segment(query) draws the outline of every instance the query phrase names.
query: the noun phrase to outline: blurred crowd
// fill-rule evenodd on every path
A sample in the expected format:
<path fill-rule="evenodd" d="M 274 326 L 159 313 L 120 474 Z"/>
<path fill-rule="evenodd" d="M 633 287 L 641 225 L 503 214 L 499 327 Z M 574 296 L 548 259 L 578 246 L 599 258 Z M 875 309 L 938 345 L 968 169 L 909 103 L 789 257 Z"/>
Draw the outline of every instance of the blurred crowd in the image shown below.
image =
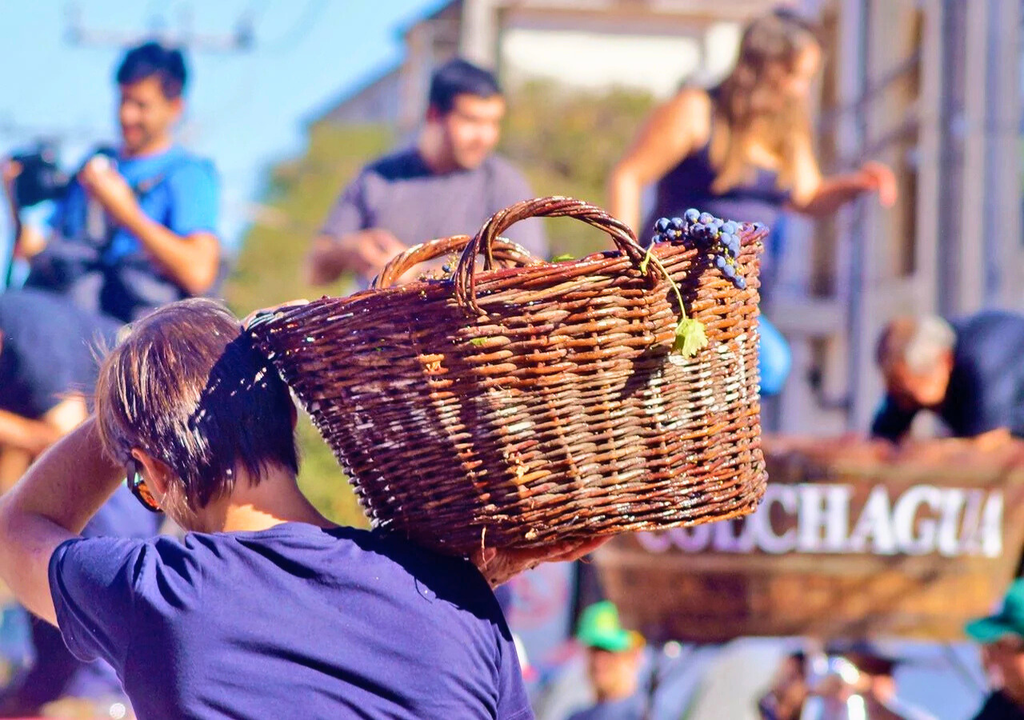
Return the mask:
<path fill-rule="evenodd" d="M 186 59 L 180 51 L 151 42 L 127 50 L 115 71 L 121 138 L 116 147 L 99 148 L 69 177 L 43 152 L 19 154 L 3 163 L 3 180 L 17 234 L 6 290 L 0 296 L 0 490 L 7 492 L 47 448 L 88 418 L 101 348 L 115 345 L 124 327 L 175 301 L 217 295 L 230 268 L 218 230 L 219 181 L 213 163 L 184 149 L 174 138 L 188 86 Z M 869 158 L 851 173 L 825 177 L 815 156 L 809 96 L 825 52 L 813 23 L 793 12 L 779 11 L 753 21 L 744 32 L 735 69 L 715 88 L 685 86 L 653 112 L 608 179 L 608 210 L 646 240 L 656 219 L 682 216 L 690 208 L 779 228 L 785 212 L 821 217 L 866 194 L 888 207 L 896 201 L 896 182 L 890 168 Z M 419 241 L 473 232 L 492 214 L 533 194 L 520 169 L 495 151 L 507 103 L 494 73 L 457 58 L 436 69 L 422 126 L 412 144 L 368 163 L 338 198 L 310 246 L 305 270 L 310 284 L 323 285 L 349 275 L 365 288 L 393 257 Z M 870 432 L 896 442 L 907 434 L 917 413 L 927 409 L 942 419 L 952 435 L 991 445 L 1024 434 L 1024 315 L 988 311 L 969 318 L 910 317 L 894 319 L 878 342 L 878 364 L 887 389 Z M 804 718 L 925 718 L 930 716 L 902 703 L 892 673 L 901 660 L 861 645 L 795 653 L 786 658 L 757 707 L 765 720 Z M 104 716 L 123 717 L 132 711 L 117 676 L 102 660 L 84 664 L 71 655 L 54 627 L 33 618 L 30 633 L 33 660 L 0 691 L 0 718 L 37 714 L 57 700 L 77 697 Z M 616 607 L 605 601 L 583 610 L 576 639 L 585 647 L 595 704 L 572 715 L 573 720 L 653 719 L 650 687 L 640 681 L 644 638 L 620 626 Z M 1024 717 L 1024 583 L 1010 589 L 1001 613 L 968 626 L 967 634 L 983 646 L 994 689 L 977 718 Z M 772 326 L 773 291 L 785 237 L 774 231 L 767 244 L 761 281 L 760 369 L 764 396 L 780 392 L 791 367 L 787 340 Z M 136 502 L 142 488 L 130 476 L 90 521 L 83 534 L 140 538 L 177 529 Z M 549 259 L 549 245 L 540 219 L 515 225 L 509 237 L 537 258 Z M 55 210 L 41 221 L 26 211 L 47 199 Z M 654 207 L 644 208 L 644 188 L 655 187 Z"/>
<path fill-rule="evenodd" d="M 869 641 L 834 641 L 823 644 L 807 640 L 805 648 L 792 651 L 782 658 L 770 683 L 759 697 L 750 700 L 761 720 L 931 720 L 953 716 L 944 714 L 935 715 L 907 702 L 901 694 L 896 670 L 920 660 Z M 583 609 L 574 638 L 586 652 L 588 677 L 593 704 L 569 715 L 570 720 L 656 720 L 689 717 L 685 707 L 659 701 L 658 671 L 643 654 L 645 638 L 621 625 L 616 607 L 606 600 Z M 979 645 L 991 689 L 973 718 L 979 720 L 1024 718 L 1024 580 L 1017 580 L 1009 588 L 997 613 L 968 623 L 963 632 Z"/>

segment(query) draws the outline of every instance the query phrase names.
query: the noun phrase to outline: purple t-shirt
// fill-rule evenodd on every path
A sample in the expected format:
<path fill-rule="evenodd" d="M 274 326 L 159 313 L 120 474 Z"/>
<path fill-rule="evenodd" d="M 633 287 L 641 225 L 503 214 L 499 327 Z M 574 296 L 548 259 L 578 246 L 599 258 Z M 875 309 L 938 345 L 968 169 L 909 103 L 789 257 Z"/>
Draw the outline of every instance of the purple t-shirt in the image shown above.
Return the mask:
<path fill-rule="evenodd" d="M 491 590 L 477 570 L 465 560 L 437 555 L 392 536 L 347 528 L 324 530 L 308 524 L 288 523 L 260 532 L 189 534 L 182 543 L 167 537 L 145 541 L 108 538 L 74 539 L 60 545 L 50 561 L 50 584 L 60 628 L 69 648 L 80 658 L 104 657 L 115 667 L 139 718 L 336 718 L 359 717 L 424 718 L 532 718 L 510 632 Z"/>

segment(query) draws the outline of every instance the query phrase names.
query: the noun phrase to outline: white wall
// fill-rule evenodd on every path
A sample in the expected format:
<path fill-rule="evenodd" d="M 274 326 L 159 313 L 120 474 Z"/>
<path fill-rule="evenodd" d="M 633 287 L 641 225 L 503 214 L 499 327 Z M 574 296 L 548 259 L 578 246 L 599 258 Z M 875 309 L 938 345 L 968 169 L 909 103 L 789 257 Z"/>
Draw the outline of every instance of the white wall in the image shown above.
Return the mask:
<path fill-rule="evenodd" d="M 738 27 L 730 22 L 713 25 L 706 38 L 698 33 L 688 36 L 652 36 L 542 28 L 509 28 L 503 32 L 500 52 L 503 76 L 513 83 L 532 78 L 550 79 L 582 89 L 600 89 L 618 86 L 646 89 L 660 97 L 670 96 L 684 80 L 706 81 L 727 70 L 732 63 L 738 38 Z"/>

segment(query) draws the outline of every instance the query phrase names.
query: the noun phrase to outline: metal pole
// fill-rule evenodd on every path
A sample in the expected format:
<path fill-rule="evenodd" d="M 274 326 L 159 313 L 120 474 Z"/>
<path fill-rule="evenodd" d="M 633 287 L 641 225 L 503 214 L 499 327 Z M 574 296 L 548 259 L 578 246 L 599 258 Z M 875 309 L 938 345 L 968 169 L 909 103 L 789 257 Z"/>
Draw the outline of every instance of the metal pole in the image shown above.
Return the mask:
<path fill-rule="evenodd" d="M 939 226 L 943 231 L 938 234 L 939 280 L 938 304 L 940 313 L 947 316 L 958 314 L 962 309 L 958 303 L 962 278 L 958 260 L 960 256 L 960 229 L 962 195 L 964 118 L 962 112 L 962 91 L 964 78 L 963 57 L 963 37 L 960 31 L 965 23 L 965 3 L 960 0 L 944 0 L 942 4 L 942 32 L 943 52 L 941 118 L 940 200 L 938 210 Z"/>
<path fill-rule="evenodd" d="M 868 315 L 871 295 L 869 286 L 870 274 L 868 270 L 872 259 L 871 244 L 871 234 L 864 231 L 866 222 L 864 200 L 860 199 L 853 204 L 849 236 L 851 264 L 849 331 L 852 361 L 850 365 L 852 406 L 848 421 L 849 429 L 858 429 L 865 423 L 864 418 L 866 414 L 864 397 L 865 389 L 866 364 L 870 362 L 870 340 L 865 336 L 871 324 Z M 863 96 L 868 84 L 869 38 L 870 8 L 871 0 L 863 0 L 858 5 L 857 30 L 857 51 L 856 66 L 858 74 L 856 96 Z M 856 108 L 854 150 L 858 154 L 864 147 L 868 129 L 868 107 L 860 103 Z"/>

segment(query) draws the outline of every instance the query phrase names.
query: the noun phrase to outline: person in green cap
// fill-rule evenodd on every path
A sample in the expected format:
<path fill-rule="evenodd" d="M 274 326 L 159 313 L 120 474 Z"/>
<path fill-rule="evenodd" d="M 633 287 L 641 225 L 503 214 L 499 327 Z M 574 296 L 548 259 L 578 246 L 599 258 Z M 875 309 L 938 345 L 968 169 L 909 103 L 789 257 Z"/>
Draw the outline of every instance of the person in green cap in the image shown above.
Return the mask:
<path fill-rule="evenodd" d="M 642 720 L 646 709 L 647 699 L 639 686 L 639 674 L 645 640 L 639 633 L 622 628 L 617 607 L 611 601 L 602 601 L 584 608 L 579 622 L 576 638 L 588 651 L 588 673 L 596 700 L 594 705 L 570 716 L 569 720 Z"/>
<path fill-rule="evenodd" d="M 1012 583 L 1005 596 L 1001 610 L 997 614 L 968 623 L 965 628 L 967 636 L 981 644 L 984 664 L 996 677 L 996 688 L 988 697 L 974 720 L 1024 720 L 1024 579 L 1018 579 Z"/>

